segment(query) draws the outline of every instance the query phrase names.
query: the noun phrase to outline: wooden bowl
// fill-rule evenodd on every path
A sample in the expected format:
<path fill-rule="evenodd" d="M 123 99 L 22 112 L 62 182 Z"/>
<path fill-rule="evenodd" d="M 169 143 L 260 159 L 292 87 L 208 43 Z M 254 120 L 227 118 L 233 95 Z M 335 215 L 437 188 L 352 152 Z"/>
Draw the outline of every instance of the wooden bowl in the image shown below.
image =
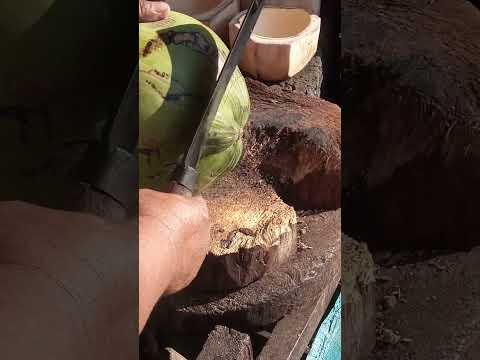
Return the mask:
<path fill-rule="evenodd" d="M 230 21 L 240 10 L 240 0 L 172 0 L 168 2 L 172 9 L 173 10 L 193 17 L 200 21 L 211 28 L 215 32 L 225 41 L 228 42 L 228 25 Z"/>
<path fill-rule="evenodd" d="M 302 70 L 314 56 L 317 50 L 321 21 L 317 15 L 313 15 L 302 9 L 294 8 L 264 7 L 250 39 L 247 43 L 240 65 L 241 69 L 256 78 L 268 81 L 280 81 L 290 78 Z M 229 35 L 230 45 L 232 45 L 238 33 L 247 11 L 243 11 L 233 18 L 229 25 Z"/>

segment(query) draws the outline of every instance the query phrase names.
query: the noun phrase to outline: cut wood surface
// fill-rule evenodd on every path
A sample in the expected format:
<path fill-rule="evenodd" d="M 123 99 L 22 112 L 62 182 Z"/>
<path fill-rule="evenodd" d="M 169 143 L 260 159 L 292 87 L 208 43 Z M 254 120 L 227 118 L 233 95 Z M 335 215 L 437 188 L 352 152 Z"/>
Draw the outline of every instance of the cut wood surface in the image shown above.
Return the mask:
<path fill-rule="evenodd" d="M 153 314 L 156 331 L 160 332 L 167 331 L 171 334 L 180 333 L 200 333 L 207 331 L 220 324 L 241 330 L 249 331 L 274 323 L 293 310 L 312 303 L 321 296 L 327 299 L 331 298 L 340 281 L 340 210 L 308 216 L 301 219 L 304 228 L 300 240 L 299 251 L 287 262 L 274 271 L 267 272 L 263 277 L 246 287 L 226 294 L 218 295 L 203 294 L 190 290 L 163 300 Z M 168 331 L 162 324 L 169 324 Z"/>
<path fill-rule="evenodd" d="M 239 67 L 255 78 L 270 81 L 277 81 L 284 80 L 293 76 L 302 70 L 314 56 L 317 50 L 320 31 L 320 19 L 317 15 L 311 14 L 302 9 L 290 8 L 265 7 L 261 12 L 257 23 L 249 40 L 246 45 Z M 229 38 L 232 47 L 247 12 L 243 11 L 233 18 L 229 25 Z"/>
<path fill-rule="evenodd" d="M 286 202 L 298 209 L 319 209 L 332 210 L 340 207 L 341 189 L 341 117 L 340 108 L 336 105 L 320 99 L 283 91 L 275 86 L 269 87 L 255 80 L 247 80 L 248 87 L 252 102 L 252 114 L 249 121 L 248 129 L 249 135 L 246 146 L 248 152 L 257 154 L 255 158 L 263 175 L 271 178 L 277 191 Z"/>
<path fill-rule="evenodd" d="M 478 218 L 478 205 L 480 201 L 480 44 L 480 13 L 471 3 L 461 0 L 439 0 L 427 3 L 419 0 L 342 1 L 342 49 L 344 70 L 342 80 L 346 96 L 342 107 L 343 137 L 342 155 L 345 172 L 342 177 L 346 192 L 342 200 L 344 215 L 342 222 L 348 232 L 358 238 L 368 239 L 370 246 L 394 248 L 419 246 L 468 248 L 480 242 L 480 225 Z"/>
<path fill-rule="evenodd" d="M 280 245 L 282 237 L 289 237 L 287 249 L 279 248 L 278 258 L 283 259 L 288 257 L 291 251 L 289 248 L 293 245 L 295 247 L 295 235 L 296 215 L 294 209 L 283 202 L 268 184 L 254 174 L 242 174 L 242 167 L 240 170 L 229 175 L 215 187 L 207 191 L 204 195 L 208 203 L 210 218 L 211 216 L 213 241 L 210 249 L 211 253 L 217 256 L 227 255 L 258 246 L 267 248 Z"/>
<path fill-rule="evenodd" d="M 222 326 L 216 326 L 214 330 L 210 332 L 207 340 L 201 352 L 195 360 L 254 360 L 252 346 L 249 335 L 241 333 L 233 329 Z"/>
<path fill-rule="evenodd" d="M 287 205 L 280 199 L 271 186 L 266 183 L 255 169 L 249 165 L 249 160 L 245 159 L 236 170 L 217 182 L 213 187 L 206 191 L 203 195 L 207 201 L 211 223 L 211 232 L 212 242 L 209 253 L 197 277 L 192 285 L 205 292 L 223 292 L 227 290 L 236 289 L 247 285 L 263 276 L 268 270 L 279 266 L 296 252 L 296 214 L 293 208 Z"/>

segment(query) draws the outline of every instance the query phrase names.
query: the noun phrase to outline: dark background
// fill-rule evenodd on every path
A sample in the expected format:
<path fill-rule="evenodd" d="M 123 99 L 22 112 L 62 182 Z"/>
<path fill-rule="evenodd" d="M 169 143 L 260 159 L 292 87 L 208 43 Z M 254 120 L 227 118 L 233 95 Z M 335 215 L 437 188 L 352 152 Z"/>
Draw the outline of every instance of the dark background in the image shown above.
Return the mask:
<path fill-rule="evenodd" d="M 478 206 L 480 198 L 480 134 L 478 130 L 480 109 L 480 53 L 478 33 L 480 29 L 480 11 L 469 1 L 382 0 L 378 1 L 342 0 L 342 230 L 348 237 L 343 243 L 352 253 L 342 252 L 343 278 L 352 274 L 357 281 L 352 293 L 345 294 L 343 338 L 345 357 L 355 359 L 361 351 L 366 359 L 472 359 L 480 357 L 479 311 L 479 267 L 480 223 L 478 219 Z M 366 280 L 365 274 L 374 274 L 376 281 Z"/>
<path fill-rule="evenodd" d="M 136 217 L 136 206 L 139 186 L 130 182 L 128 187 L 122 187 L 124 196 L 134 200 L 128 206 L 93 186 L 103 165 L 92 160 L 101 159 L 109 152 L 108 132 L 137 61 L 138 27 L 138 5 L 136 1 L 92 0 L 55 0 L 48 9 L 40 2 L 30 1 L 10 2 L 0 7 L 0 45 L 0 201 L 19 200 L 44 207 L 47 219 L 48 209 L 65 210 L 71 212 L 98 215 L 104 222 L 100 229 L 110 229 L 97 235 L 99 244 L 120 242 L 106 253 L 99 249 L 100 264 L 121 264 L 123 270 L 127 269 L 130 285 L 123 288 L 120 298 L 138 300 L 138 286 L 130 282 L 138 282 L 138 227 L 124 227 L 125 223 Z M 118 358 L 138 353 L 138 313 L 134 305 L 132 312 L 116 314 L 124 329 L 133 329 L 130 337 L 119 342 L 107 358 Z M 33 318 L 27 321 L 36 331 L 26 331 L 19 343 L 43 345 L 48 338 L 49 323 L 36 324 Z M 25 229 L 31 228 L 29 235 L 17 236 L 18 243 L 31 243 L 41 231 L 37 219 L 43 216 L 37 209 L 34 220 L 27 215 L 20 219 Z M 80 229 L 90 236 L 97 236 L 89 218 L 80 217 L 72 222 L 73 229 Z M 76 236 L 67 226 L 51 229 L 64 244 Z M 98 333 L 92 334 L 95 342 L 107 341 L 115 331 L 112 324 L 112 329 L 103 329 L 104 335 Z M 52 304 L 62 300 L 53 293 L 38 295 L 33 288 L 27 290 L 32 298 L 51 296 Z M 4 343 L 1 351 L 7 351 L 5 359 L 20 359 L 25 349 L 12 353 Z M 138 169 L 135 162 L 129 162 L 127 173 L 131 173 L 136 183 Z M 22 19 L 37 14 L 23 31 L 17 31 Z M 126 256 L 122 249 L 125 238 L 133 246 Z M 69 264 L 68 257 L 61 259 L 64 269 L 77 264 Z M 0 228 L 8 228 L 7 220 L 0 220 Z M 42 259 L 53 265 L 58 259 Z M 79 287 L 86 279 L 77 279 Z M 23 314 L 19 309 L 18 320 L 22 319 Z M 10 325 L 1 321 L 7 329 Z M 119 310 L 112 305 L 112 311 Z M 39 349 L 38 357 L 43 358 Z"/>

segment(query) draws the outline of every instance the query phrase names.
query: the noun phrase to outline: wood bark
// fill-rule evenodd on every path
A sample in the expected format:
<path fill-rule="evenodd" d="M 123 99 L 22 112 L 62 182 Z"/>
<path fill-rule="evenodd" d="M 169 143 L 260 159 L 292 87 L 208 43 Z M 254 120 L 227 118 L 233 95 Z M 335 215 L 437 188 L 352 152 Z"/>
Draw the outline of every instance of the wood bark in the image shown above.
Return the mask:
<path fill-rule="evenodd" d="M 264 176 L 270 178 L 277 191 L 285 201 L 298 209 L 317 209 L 332 210 L 340 207 L 341 178 L 341 129 L 340 108 L 336 105 L 323 100 L 283 91 L 275 86 L 269 87 L 257 81 L 249 80 L 248 86 L 252 102 L 252 113 L 248 129 L 250 136 L 246 147 L 252 149 L 261 154 L 257 158 L 260 170 Z"/>

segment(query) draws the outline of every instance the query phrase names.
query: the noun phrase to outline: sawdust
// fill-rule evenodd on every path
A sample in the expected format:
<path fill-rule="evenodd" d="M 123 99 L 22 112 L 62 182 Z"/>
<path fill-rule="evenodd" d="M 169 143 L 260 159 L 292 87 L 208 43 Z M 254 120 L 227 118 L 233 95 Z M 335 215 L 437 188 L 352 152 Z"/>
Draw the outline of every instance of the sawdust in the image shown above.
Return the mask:
<path fill-rule="evenodd" d="M 213 241 L 210 251 L 217 256 L 238 252 L 241 248 L 248 249 L 258 246 L 269 248 L 273 246 L 278 246 L 283 234 L 293 234 L 296 222 L 296 213 L 290 206 L 286 205 L 263 179 L 244 163 L 239 169 L 228 175 L 212 189 L 207 191 L 204 195 L 208 203 L 210 216 L 212 221 L 212 233 Z"/>

